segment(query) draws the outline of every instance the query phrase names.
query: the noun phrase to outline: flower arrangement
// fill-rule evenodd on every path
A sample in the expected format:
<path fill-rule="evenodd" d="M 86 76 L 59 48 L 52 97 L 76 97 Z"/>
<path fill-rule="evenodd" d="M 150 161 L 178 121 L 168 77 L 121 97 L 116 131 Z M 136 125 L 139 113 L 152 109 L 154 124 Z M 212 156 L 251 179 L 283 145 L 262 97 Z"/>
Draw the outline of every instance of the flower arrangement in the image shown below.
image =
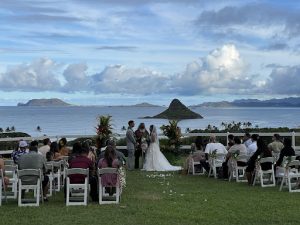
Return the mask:
<path fill-rule="evenodd" d="M 169 120 L 169 125 L 164 125 L 159 128 L 163 131 L 163 134 L 168 137 L 168 144 L 176 149 L 178 149 L 180 146 L 181 142 L 180 137 L 181 139 L 181 131 L 179 126 L 178 128 L 178 121 L 174 120 L 170 121 Z"/>
<path fill-rule="evenodd" d="M 213 150 L 210 154 L 209 152 L 209 158 L 211 158 L 216 159 L 217 155 L 217 149 Z"/>
<path fill-rule="evenodd" d="M 232 154 L 233 159 L 237 160 L 239 155 L 240 155 L 240 151 L 238 150 Z"/>
<path fill-rule="evenodd" d="M 112 117 L 110 115 L 104 116 L 103 115 L 98 117 L 98 123 L 96 128 L 96 132 L 102 143 L 105 143 L 110 137 L 112 133 L 112 129 L 111 120 Z"/>

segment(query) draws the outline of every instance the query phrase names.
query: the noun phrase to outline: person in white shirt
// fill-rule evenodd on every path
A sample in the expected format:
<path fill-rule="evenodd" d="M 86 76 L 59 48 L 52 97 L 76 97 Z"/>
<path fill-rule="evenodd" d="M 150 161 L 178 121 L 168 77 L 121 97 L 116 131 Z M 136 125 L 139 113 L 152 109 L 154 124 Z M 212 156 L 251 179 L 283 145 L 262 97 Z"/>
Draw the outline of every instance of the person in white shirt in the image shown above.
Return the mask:
<path fill-rule="evenodd" d="M 51 151 L 50 150 L 50 146 L 51 142 L 49 138 L 47 138 L 43 140 L 43 144 L 45 144 L 39 148 L 38 151 L 38 152 L 44 156 L 45 159 L 46 157 L 47 152 Z"/>
<path fill-rule="evenodd" d="M 253 134 L 252 133 L 251 138 L 252 143 L 248 146 L 247 151 L 247 155 L 250 156 L 251 156 L 256 152 L 257 148 L 257 141 L 259 137 L 259 135 L 257 134 Z"/>
<path fill-rule="evenodd" d="M 209 172 L 209 164 L 206 160 L 207 158 L 208 160 L 208 154 L 210 154 L 214 152 L 216 149 L 216 154 L 227 154 L 227 151 L 224 145 L 216 141 L 216 137 L 215 135 L 211 135 L 209 139 L 209 143 L 206 146 L 205 151 L 206 159 L 200 161 L 201 164 L 206 171 Z"/>
<path fill-rule="evenodd" d="M 249 146 L 250 144 L 251 146 L 252 142 L 250 133 L 245 133 L 243 139 L 243 143 L 246 147 L 247 149 Z"/>

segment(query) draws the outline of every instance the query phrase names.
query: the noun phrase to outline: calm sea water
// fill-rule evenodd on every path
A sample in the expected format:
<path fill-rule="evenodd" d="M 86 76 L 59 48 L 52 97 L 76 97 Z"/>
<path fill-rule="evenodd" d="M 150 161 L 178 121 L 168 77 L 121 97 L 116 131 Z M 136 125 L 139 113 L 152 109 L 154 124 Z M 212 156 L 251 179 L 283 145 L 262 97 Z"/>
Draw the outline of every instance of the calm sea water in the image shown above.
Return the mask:
<path fill-rule="evenodd" d="M 95 134 L 95 127 L 97 124 L 97 115 L 112 115 L 114 132 L 123 133 L 120 129 L 124 126 L 127 127 L 127 121 L 131 119 L 135 120 L 137 126 L 140 122 L 144 122 L 148 128 L 152 123 L 158 127 L 169 122 L 167 120 L 159 119 L 141 119 L 145 116 L 152 116 L 161 112 L 166 109 L 162 107 L 98 107 L 89 106 L 87 107 L 0 107 L 0 127 L 4 128 L 14 126 L 17 131 L 22 131 L 34 136 L 46 134 L 47 135 L 78 134 Z M 184 132 L 186 128 L 194 129 L 199 128 L 205 128 L 209 124 L 220 127 L 221 123 L 234 121 L 239 122 L 251 122 L 253 126 L 257 125 L 260 127 L 275 127 L 284 126 L 294 128 L 300 126 L 300 108 L 193 108 L 194 111 L 202 115 L 205 119 L 187 120 L 180 121 L 179 125 Z M 38 125 L 42 129 L 41 133 L 35 130 Z"/>

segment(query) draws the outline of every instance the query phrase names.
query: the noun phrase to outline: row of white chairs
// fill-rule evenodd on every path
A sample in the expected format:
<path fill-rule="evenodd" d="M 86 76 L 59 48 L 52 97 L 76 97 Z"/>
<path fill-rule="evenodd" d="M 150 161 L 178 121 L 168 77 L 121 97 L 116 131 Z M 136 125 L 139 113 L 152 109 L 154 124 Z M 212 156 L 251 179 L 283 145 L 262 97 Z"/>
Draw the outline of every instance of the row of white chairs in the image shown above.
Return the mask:
<path fill-rule="evenodd" d="M 296 156 L 288 157 L 284 157 L 282 167 L 277 167 L 275 175 L 274 166 L 277 160 L 274 156 L 272 157 L 261 158 L 257 160 L 254 177 L 252 185 L 254 186 L 255 184 L 260 183 L 261 187 L 272 187 L 276 186 L 276 177 L 280 184 L 280 192 L 284 186 L 288 186 L 289 192 L 300 192 L 300 161 L 296 160 Z M 249 156 L 245 155 L 240 155 L 233 159 L 233 157 L 230 161 L 229 172 L 229 181 L 234 179 L 238 182 L 247 182 L 246 175 L 247 161 L 249 160 Z M 217 172 L 218 168 L 222 167 L 222 162 L 223 164 L 225 158 L 225 154 L 217 154 L 215 158 L 210 158 L 208 161 L 210 166 L 210 170 L 208 176 L 213 176 L 217 179 Z M 203 168 L 197 173 L 194 167 L 200 164 L 200 162 L 196 162 L 192 159 L 188 168 L 188 174 L 191 173 L 194 175 L 201 175 L 205 174 Z M 265 163 L 270 163 L 272 167 L 268 170 L 263 170 L 261 165 Z M 237 162 L 242 162 L 245 166 L 239 166 Z"/>
<path fill-rule="evenodd" d="M 2 170 L 0 170 L 0 206 L 2 203 L 2 199 L 18 199 L 18 206 L 39 206 L 41 197 L 43 196 L 42 187 L 42 181 L 43 179 L 41 170 L 28 169 L 24 170 L 18 170 L 16 165 L 12 165 L 8 161 L 5 166 L 5 176 L 9 176 L 9 183 L 6 189 L 4 179 L 4 175 Z M 68 169 L 65 160 L 49 162 L 45 166 L 49 173 L 49 189 L 48 196 L 52 196 L 53 192 L 55 193 L 61 191 L 66 179 L 66 187 L 67 191 L 66 200 L 66 205 L 87 205 L 89 189 L 89 170 L 87 169 L 78 168 Z M 119 203 L 122 190 L 120 186 L 118 171 L 116 168 L 105 168 L 101 169 L 98 169 L 99 191 L 99 204 L 106 204 Z M 116 192 L 113 196 L 109 196 L 101 182 L 101 176 L 104 174 L 114 174 L 118 177 L 116 187 Z M 84 184 L 71 184 L 70 181 L 69 176 L 74 174 L 81 174 L 85 176 L 85 180 Z M 33 190 L 34 198 L 22 200 L 24 190 L 26 191 Z M 30 184 L 22 182 L 22 177 L 36 177 L 35 182 Z M 8 189 L 12 189 L 9 193 Z"/>

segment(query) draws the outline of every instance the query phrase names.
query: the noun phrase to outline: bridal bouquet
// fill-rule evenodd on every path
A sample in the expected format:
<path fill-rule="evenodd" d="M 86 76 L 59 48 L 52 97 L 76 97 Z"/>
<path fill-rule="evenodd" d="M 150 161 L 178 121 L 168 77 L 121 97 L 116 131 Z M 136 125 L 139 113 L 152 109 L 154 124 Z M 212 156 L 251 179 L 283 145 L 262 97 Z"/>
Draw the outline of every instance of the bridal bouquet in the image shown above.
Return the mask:
<path fill-rule="evenodd" d="M 141 140 L 141 148 L 144 153 L 146 152 L 148 148 L 147 139 L 143 137 Z"/>

